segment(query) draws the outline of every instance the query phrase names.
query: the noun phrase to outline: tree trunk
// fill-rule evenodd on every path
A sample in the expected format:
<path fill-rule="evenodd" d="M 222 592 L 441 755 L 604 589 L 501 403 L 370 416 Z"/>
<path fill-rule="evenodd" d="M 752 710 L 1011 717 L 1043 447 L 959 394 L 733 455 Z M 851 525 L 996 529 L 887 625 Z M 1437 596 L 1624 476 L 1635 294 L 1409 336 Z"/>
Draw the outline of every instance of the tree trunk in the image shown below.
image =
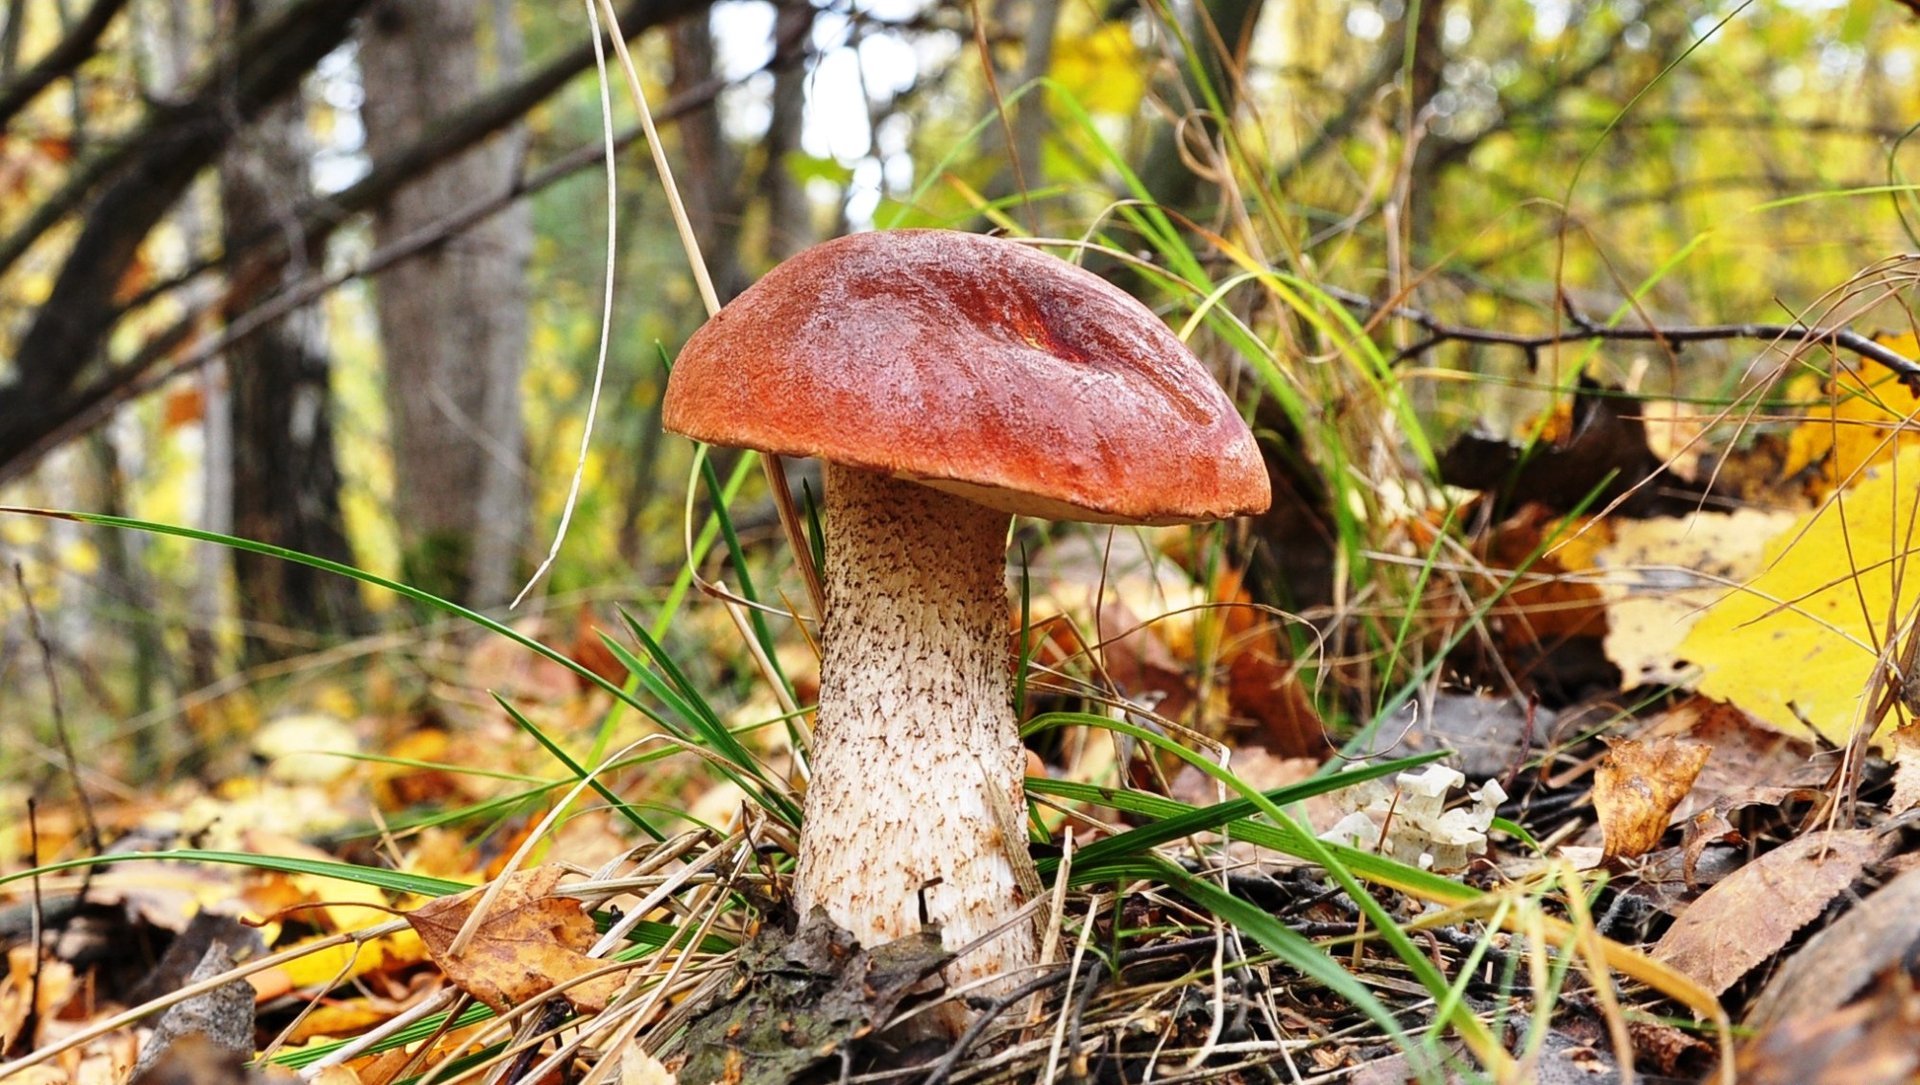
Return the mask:
<path fill-rule="evenodd" d="M 718 100 L 712 101 L 683 116 L 675 127 L 682 159 L 676 168 L 689 217 L 721 302 L 729 301 L 748 285 L 740 266 L 738 244 L 743 202 L 736 179 L 741 175 L 738 157 L 722 132 Z M 676 96 L 694 92 L 715 78 L 715 45 L 708 11 L 679 20 L 668 33 L 672 67 L 669 93 Z"/>
<path fill-rule="evenodd" d="M 401 535 L 405 575 L 414 586 L 475 605 L 496 605 L 511 596 L 529 516 L 520 387 L 528 332 L 526 268 L 532 244 L 529 211 L 523 203 L 384 275 L 377 281 L 378 324 L 387 366 L 387 398 L 395 474 L 394 516 Z M 382 0 L 364 25 L 359 56 L 363 74 L 368 153 L 377 161 L 406 147 L 437 121 L 481 92 L 477 5 L 468 0 Z M 435 168 L 394 195 L 375 216 L 375 243 L 383 246 L 511 183 L 524 148 L 524 128 L 516 127 Z M 492 28 L 503 69 L 518 52 L 518 30 L 509 20 Z"/>
<path fill-rule="evenodd" d="M 353 561 L 342 521 L 332 427 L 333 416 L 322 312 L 308 307 L 276 322 L 228 352 L 229 394 L 225 397 L 232 453 L 230 524 L 237 535 L 346 563 Z M 219 164 L 223 232 L 229 252 L 238 250 L 241 240 L 281 224 L 297 232 L 295 213 L 309 197 L 309 151 L 303 99 L 297 94 L 263 112 L 254 126 L 237 140 Z M 235 582 L 249 624 L 323 637 L 358 627 L 363 614 L 355 582 L 304 565 L 244 552 L 232 553 Z M 245 312 L 280 283 L 305 277 L 309 270 L 299 261 L 267 268 L 244 268 L 228 300 L 229 314 Z M 247 664 L 281 659 L 304 646 L 302 637 L 251 634 L 244 640 Z M 208 426 L 215 425 L 210 402 Z"/>
<path fill-rule="evenodd" d="M 767 259 L 772 262 L 783 260 L 810 246 L 814 240 L 811 205 L 802 186 L 787 165 L 787 156 L 800 150 L 805 108 L 807 74 L 804 62 L 815 9 L 800 0 L 788 0 L 778 6 L 774 34 L 776 50 L 784 60 L 775 71 L 769 126 L 764 141 L 763 179 L 758 188 L 767 201 L 768 238 Z"/>

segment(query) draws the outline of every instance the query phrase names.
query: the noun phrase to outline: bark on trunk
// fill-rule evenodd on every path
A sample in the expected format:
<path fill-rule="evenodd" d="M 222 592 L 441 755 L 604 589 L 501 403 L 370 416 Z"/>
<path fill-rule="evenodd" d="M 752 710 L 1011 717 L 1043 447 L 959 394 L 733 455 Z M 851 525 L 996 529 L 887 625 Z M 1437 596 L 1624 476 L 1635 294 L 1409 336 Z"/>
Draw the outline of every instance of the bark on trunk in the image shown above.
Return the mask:
<path fill-rule="evenodd" d="M 944 946 L 956 950 L 1008 922 L 1023 902 L 1010 855 L 1025 842 L 1004 838 L 999 810 L 1024 823 L 1023 753 L 1010 703 L 1005 545 L 1010 515 L 906 481 L 829 464 L 826 483 L 827 557 L 821 694 L 795 894 L 802 916 L 817 906 L 869 947 L 919 931 L 923 918 L 941 925 Z M 1030 964 L 1038 955 L 1031 924 L 1022 921 L 950 965 L 946 978 L 951 987 Z"/>
<path fill-rule="evenodd" d="M 764 141 L 764 159 L 760 189 L 768 202 L 768 258 L 777 263 L 813 244 L 812 207 L 801 184 L 795 179 L 787 163 L 788 154 L 800 150 L 805 111 L 807 71 L 803 62 L 815 9 L 801 0 L 791 0 L 778 6 L 774 33 L 776 50 L 789 61 L 780 65 L 775 73 L 769 125 Z"/>
<path fill-rule="evenodd" d="M 738 241 L 743 205 L 737 179 L 741 173 L 736 153 L 722 131 L 718 100 L 707 103 L 680 119 L 676 127 L 682 160 L 675 173 L 691 181 L 682 190 L 686 208 L 722 304 L 730 300 L 749 285 L 739 264 Z M 668 34 L 673 69 L 668 91 L 675 96 L 692 94 L 715 78 L 715 45 L 709 13 L 703 12 L 677 22 Z"/>
<path fill-rule="evenodd" d="M 520 388 L 528 331 L 525 269 L 531 247 L 530 219 L 524 203 L 491 218 L 437 250 L 387 271 L 378 281 L 379 329 L 387 364 L 387 394 L 395 470 L 395 518 L 403 537 L 405 572 L 415 585 L 481 606 L 510 597 L 529 515 Z M 386 0 L 373 9 L 361 45 L 368 152 L 378 161 L 412 144 L 442 116 L 469 102 L 481 91 L 477 6 L 469 0 Z M 397 193 L 375 217 L 375 243 L 382 246 L 507 186 L 518 167 L 525 130 L 515 128 L 438 167 Z M 517 36 L 511 22 L 493 28 L 495 36 Z"/>
<path fill-rule="evenodd" d="M 323 314 L 312 306 L 276 322 L 228 352 L 229 395 L 225 396 L 232 456 L 229 525 L 239 536 L 347 563 L 354 561 L 343 525 L 332 426 L 333 414 Z M 309 199 L 309 152 L 304 103 L 297 94 L 267 109 L 221 161 L 219 172 L 223 233 L 228 246 L 278 225 L 297 231 L 295 212 Z M 300 564 L 243 552 L 232 553 L 236 589 L 250 623 L 323 637 L 359 627 L 364 615 L 354 581 Z M 299 262 L 242 268 L 227 304 L 228 314 L 245 313 L 281 283 L 302 278 L 311 270 Z M 280 659 L 307 646 L 299 636 L 261 636 L 256 632 L 245 638 L 245 658 L 248 665 Z"/>

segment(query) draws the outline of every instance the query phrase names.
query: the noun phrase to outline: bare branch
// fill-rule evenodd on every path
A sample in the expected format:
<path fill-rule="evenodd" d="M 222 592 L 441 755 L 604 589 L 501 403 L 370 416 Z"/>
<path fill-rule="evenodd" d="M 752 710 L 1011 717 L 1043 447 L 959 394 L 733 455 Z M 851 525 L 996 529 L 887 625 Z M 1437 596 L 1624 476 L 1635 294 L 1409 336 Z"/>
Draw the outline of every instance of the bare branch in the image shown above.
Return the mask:
<path fill-rule="evenodd" d="M 1511 347 L 1525 352 L 1531 361 L 1545 348 L 1564 343 L 1595 340 L 1654 342 L 1670 346 L 1692 342 L 1733 341 L 1786 342 L 1797 346 L 1829 345 L 1877 363 L 1889 369 L 1904 386 L 1920 392 L 1920 363 L 1862 334 L 1846 328 L 1813 327 L 1799 323 L 1743 323 L 1666 326 L 1612 326 L 1595 321 L 1562 298 L 1567 326 L 1541 334 L 1525 334 L 1449 323 L 1421 309 L 1404 305 L 1387 307 L 1359 293 L 1323 285 L 1322 290 L 1337 301 L 1370 317 L 1380 315 L 1405 320 L 1428 332 L 1427 337 L 1400 350 L 1392 360 L 1396 363 L 1425 353 L 1446 342 L 1464 342 Z"/>
<path fill-rule="evenodd" d="M 585 43 L 540 65 L 517 82 L 499 87 L 478 97 L 458 111 L 442 117 L 410 147 L 373 164 L 368 174 L 339 192 L 309 202 L 293 211 L 300 230 L 277 229 L 245 238 L 237 248 L 197 260 L 178 273 L 152 285 L 124 303 L 122 313 L 139 308 L 212 270 L 226 269 L 243 260 L 271 265 L 287 259 L 290 235 L 296 235 L 298 244 L 309 251 L 324 242 L 338 226 L 357 214 L 372 209 L 435 166 L 515 122 L 594 61 L 590 43 Z M 642 0 L 628 5 L 621 17 L 621 28 L 632 38 L 711 0 Z"/>
<path fill-rule="evenodd" d="M 71 72 L 94 54 L 99 39 L 116 14 L 126 6 L 127 0 L 95 0 L 94 4 L 75 22 L 64 38 L 31 67 L 0 89 L 0 129 L 4 129 L 14 117 L 44 89 Z M 9 30 L 14 29 L 10 19 Z"/>
<path fill-rule="evenodd" d="M 24 476 L 48 453 L 103 423 L 118 407 L 204 365 L 290 313 L 311 304 L 346 282 L 371 276 L 440 245 L 515 202 L 599 162 L 605 150 L 599 141 L 581 146 L 490 197 L 460 209 L 372 253 L 353 266 L 331 274 L 316 274 L 293 284 L 249 310 L 232 316 L 220 332 L 176 355 L 209 313 L 225 307 L 226 296 L 191 309 L 144 344 L 135 356 L 74 394 L 67 409 L 44 418 L 38 434 L 20 452 L 0 457 L 0 484 Z M 655 116 L 664 125 L 712 101 L 728 84 L 717 79 L 667 103 Z M 616 148 L 624 148 L 642 137 L 636 126 L 616 137 Z"/>

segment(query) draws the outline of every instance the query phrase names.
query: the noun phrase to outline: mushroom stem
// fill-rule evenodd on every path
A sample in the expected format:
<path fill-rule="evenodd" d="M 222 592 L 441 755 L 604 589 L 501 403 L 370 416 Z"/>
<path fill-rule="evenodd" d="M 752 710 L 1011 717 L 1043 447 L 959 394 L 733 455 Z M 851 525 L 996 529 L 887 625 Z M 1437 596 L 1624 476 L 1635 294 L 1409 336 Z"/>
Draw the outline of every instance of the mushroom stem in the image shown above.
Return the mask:
<path fill-rule="evenodd" d="M 1003 839 L 991 792 L 1024 823 L 1024 756 L 1010 702 L 1005 551 L 1010 514 L 879 473 L 827 464 L 825 490 L 827 549 L 821 690 L 794 897 L 803 917 L 817 905 L 867 947 L 883 944 L 920 930 L 922 918 L 941 925 L 944 946 L 957 949 L 1006 923 L 1023 903 L 1007 850 L 1025 843 Z M 1038 957 L 1031 924 L 1018 923 L 948 967 L 950 986 L 1029 965 Z"/>

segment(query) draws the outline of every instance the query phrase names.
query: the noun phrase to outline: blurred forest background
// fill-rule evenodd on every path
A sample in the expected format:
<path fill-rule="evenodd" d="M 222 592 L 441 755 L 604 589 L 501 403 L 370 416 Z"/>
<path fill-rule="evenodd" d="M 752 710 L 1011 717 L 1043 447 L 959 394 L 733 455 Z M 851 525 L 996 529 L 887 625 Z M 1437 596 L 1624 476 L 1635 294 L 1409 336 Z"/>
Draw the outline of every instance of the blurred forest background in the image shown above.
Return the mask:
<path fill-rule="evenodd" d="M 1909 7 L 1883 0 L 1644 4 L 1639 0 L 1216 0 L 1170 6 L 1133 0 L 647 0 L 618 4 L 722 300 L 807 243 L 871 226 L 934 225 L 1092 240 L 1145 261 L 1083 257 L 1183 325 L 1202 310 L 1192 341 L 1246 405 L 1268 445 L 1281 500 L 1238 539 L 1254 599 L 1325 618 L 1367 594 L 1358 556 L 1439 472 L 1435 451 L 1472 428 L 1519 433 L 1568 399 L 1577 376 L 1718 417 L 1754 382 L 1810 360 L 1767 334 L 1548 342 L 1589 320 L 1638 329 L 1757 323 L 1909 331 L 1905 251 L 1917 248 L 1909 134 L 1920 111 L 1920 35 Z M 477 608 L 499 608 L 528 579 L 555 533 L 580 442 L 600 339 L 608 228 L 598 83 L 584 5 L 467 0 L 6 0 L 0 49 L 0 503 L 112 513 L 244 537 L 354 565 Z M 123 780 L 199 765 L 236 720 L 267 712 L 245 694 L 353 672 L 358 659 L 432 642 L 428 615 L 381 591 L 302 565 L 177 539 L 6 515 L 0 549 L 24 580 L 1 591 L 0 689 L 44 690 L 22 593 L 30 591 L 91 764 Z M 561 641 L 621 603 L 657 600 L 681 569 L 690 448 L 658 425 L 664 362 L 705 315 L 630 107 L 612 76 L 619 225 L 606 390 L 570 535 L 529 607 Z M 7 696 L 0 756 L 31 776 L 57 762 L 42 696 Z M 1184 267 L 1141 239 L 1147 200 L 1166 209 L 1196 262 Z M 778 531 L 753 481 L 734 513 L 751 549 Z M 1384 364 L 1369 371 L 1334 347 L 1343 319 L 1363 320 Z M 1245 282 L 1269 269 L 1309 298 L 1291 314 Z M 1765 437 L 1735 413 L 1707 444 L 1725 451 Z M 429 686 L 437 673 L 425 648 L 407 680 Z"/>

